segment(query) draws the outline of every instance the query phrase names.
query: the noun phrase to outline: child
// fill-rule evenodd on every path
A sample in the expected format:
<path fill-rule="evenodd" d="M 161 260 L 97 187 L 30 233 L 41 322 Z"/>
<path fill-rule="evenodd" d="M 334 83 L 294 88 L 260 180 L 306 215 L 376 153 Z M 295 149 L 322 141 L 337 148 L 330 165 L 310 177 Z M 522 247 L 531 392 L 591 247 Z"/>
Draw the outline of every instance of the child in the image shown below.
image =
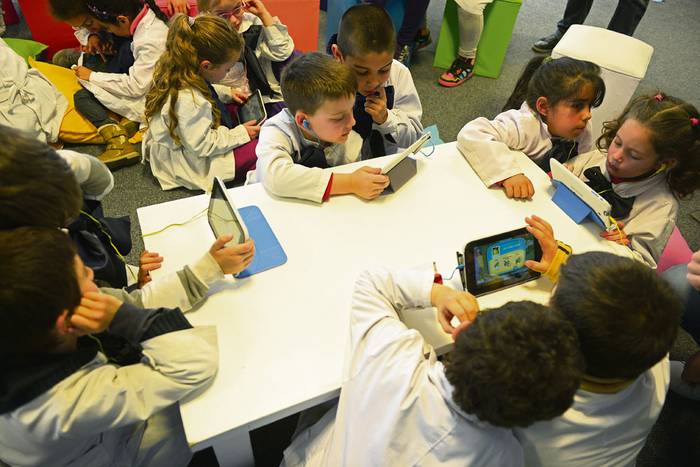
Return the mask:
<path fill-rule="evenodd" d="M 139 154 L 128 141 L 127 130 L 123 127 L 127 122 L 117 122 L 110 117 L 108 109 L 134 122 L 142 122 L 146 94 L 150 88 L 156 62 L 164 50 L 167 33 L 167 18 L 152 0 L 98 0 L 86 0 L 85 4 L 91 16 L 97 19 L 106 27 L 107 31 L 117 36 L 133 38 L 131 46 L 134 62 L 126 74 L 94 72 L 85 66 L 79 66 L 74 70 L 85 89 L 77 92 L 75 96 L 75 104 L 77 109 L 90 120 L 107 143 L 107 149 L 99 158 L 111 168 L 115 168 L 138 161 Z"/>
<path fill-rule="evenodd" d="M 255 173 L 249 177 L 249 181 L 261 181 L 269 192 L 277 196 L 307 199 L 318 203 L 328 200 L 330 196 L 351 193 L 365 199 L 375 199 L 388 185 L 389 181 L 379 168 L 362 167 L 351 173 L 334 173 L 323 168 L 338 166 L 359 160 L 362 141 L 359 135 L 352 130 L 354 124 L 353 107 L 357 85 L 355 75 L 351 69 L 320 53 L 310 53 L 296 59 L 286 67 L 282 75 L 281 87 L 288 108 L 267 121 L 262 127 L 257 150 L 258 159 Z"/>
<path fill-rule="evenodd" d="M 523 152 L 532 159 L 545 171 L 549 172 L 549 159 L 554 158 L 562 163 L 579 153 L 587 152 L 593 148 L 593 139 L 588 122 L 591 117 L 590 109 L 601 104 L 605 93 L 605 86 L 598 66 L 592 63 L 565 57 L 553 60 L 535 56 L 527 65 L 502 113 L 491 121 L 481 117 L 466 124 L 458 134 L 458 147 L 482 181 L 488 186 L 500 184 L 509 198 L 531 198 L 535 192 L 532 183 L 522 172 L 515 159 L 515 153 Z"/>
<path fill-rule="evenodd" d="M 496 309 L 480 312 L 474 296 L 433 283 L 433 271 L 403 271 L 399 273 L 363 272 L 356 284 L 350 318 L 350 344 L 345 376 L 338 405 L 330 410 L 318 423 L 297 436 L 285 453 L 285 466 L 308 465 L 388 465 L 523 466 L 522 450 L 510 429 L 557 416 L 569 408 L 584 368 L 575 331 L 559 314 L 532 302 L 512 302 Z M 436 306 L 439 316 L 461 316 L 463 323 L 454 331 L 455 347 L 443 365 L 418 332 L 407 328 L 400 320 L 403 309 Z"/>
<path fill-rule="evenodd" d="M 641 96 L 631 101 L 620 117 L 605 124 L 602 136 L 597 141 L 599 150 L 592 151 L 569 161 L 569 165 L 573 172 L 611 203 L 612 209 L 611 215 L 622 227 L 612 232 L 601 232 L 602 237 L 630 246 L 637 257 L 654 268 L 674 228 L 678 209 L 677 199 L 690 195 L 700 186 L 700 115 L 695 107 L 681 100 L 659 92 L 655 95 Z"/>
<path fill-rule="evenodd" d="M 216 15 L 228 20 L 231 24 L 244 38 L 245 46 L 241 62 L 236 64 L 218 84 L 214 86 L 224 102 L 244 103 L 253 92 L 260 90 L 269 119 L 285 108 L 278 79 L 280 66 L 293 55 L 294 43 L 285 25 L 280 22 L 278 18 L 271 15 L 261 0 L 197 0 L 200 11 Z"/>
<path fill-rule="evenodd" d="M 445 87 L 455 87 L 460 85 L 473 76 L 473 71 L 477 52 L 477 48 L 483 28 L 484 14 L 484 8 L 494 0 L 456 0 L 459 31 L 459 43 L 458 54 L 449 69 L 440 76 L 438 83 Z"/>
<path fill-rule="evenodd" d="M 235 126 L 230 115 L 211 84 L 219 81 L 239 59 L 243 44 L 241 37 L 225 19 L 212 16 L 202 16 L 190 20 L 187 16 L 179 15 L 173 19 L 168 36 L 166 51 L 158 62 L 153 86 L 147 97 L 146 110 L 148 128 L 143 141 L 143 158 L 149 160 L 152 171 L 164 190 L 182 186 L 191 189 L 210 190 L 214 175 L 229 181 L 239 174 L 241 179 L 255 165 L 255 155 L 252 148 L 246 153 L 234 153 L 234 149 L 247 143 L 257 136 L 260 127 L 253 122 Z"/>
<path fill-rule="evenodd" d="M 572 249 L 555 240 L 551 226 L 541 219 L 535 216 L 527 219 L 529 229 L 539 240 L 543 253 L 542 261 L 525 263 L 529 267 L 559 281 L 550 301 L 551 309 L 562 313 L 573 325 L 577 332 L 585 362 L 586 371 L 572 407 L 560 417 L 515 431 L 525 451 L 525 464 L 529 466 L 553 466 L 632 465 L 662 408 L 669 385 L 669 350 L 675 339 L 681 310 L 680 302 L 668 284 L 657 276 L 655 272 L 640 262 L 601 252 L 591 252 L 568 257 Z"/>
<path fill-rule="evenodd" d="M 375 5 L 361 4 L 350 7 L 342 16 L 336 41 L 331 37 L 330 50 L 335 58 L 356 72 L 358 83 L 358 91 L 353 112 L 356 123 L 352 129 L 363 138 L 362 158 L 366 159 L 395 153 L 409 146 L 419 138 L 423 130 L 421 122 L 422 107 L 409 70 L 399 62 L 393 59 L 396 41 L 392 20 L 383 8 Z"/>
<path fill-rule="evenodd" d="M 179 415 L 178 401 L 209 383 L 217 372 L 218 360 L 215 329 L 211 327 L 193 328 L 179 309 L 142 309 L 126 295 L 98 289 L 92 280 L 92 271 L 83 265 L 67 235 L 59 230 L 50 228 L 22 228 L 0 232 L 0 282 L 3 292 L 0 296 L 0 366 L 2 370 L 0 397 L 0 459 L 11 465 L 159 465 L 186 466 L 191 456 Z M 135 351 L 135 356 L 125 356 L 121 350 Z"/>

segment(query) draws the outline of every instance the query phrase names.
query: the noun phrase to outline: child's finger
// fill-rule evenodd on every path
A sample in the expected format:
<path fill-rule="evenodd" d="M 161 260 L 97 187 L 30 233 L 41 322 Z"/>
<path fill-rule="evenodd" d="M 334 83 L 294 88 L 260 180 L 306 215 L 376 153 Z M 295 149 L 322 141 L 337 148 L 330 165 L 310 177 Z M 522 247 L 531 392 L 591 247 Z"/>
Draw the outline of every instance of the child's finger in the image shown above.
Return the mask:
<path fill-rule="evenodd" d="M 533 224 L 534 223 L 541 229 L 544 231 L 549 233 L 553 235 L 553 229 L 550 223 L 544 219 L 534 214 L 528 218 L 532 220 Z"/>
<path fill-rule="evenodd" d="M 217 238 L 211 248 L 214 251 L 220 250 L 220 249 L 224 248 L 225 244 L 232 240 L 233 239 L 233 235 L 227 234 L 228 235 L 223 235 Z"/>

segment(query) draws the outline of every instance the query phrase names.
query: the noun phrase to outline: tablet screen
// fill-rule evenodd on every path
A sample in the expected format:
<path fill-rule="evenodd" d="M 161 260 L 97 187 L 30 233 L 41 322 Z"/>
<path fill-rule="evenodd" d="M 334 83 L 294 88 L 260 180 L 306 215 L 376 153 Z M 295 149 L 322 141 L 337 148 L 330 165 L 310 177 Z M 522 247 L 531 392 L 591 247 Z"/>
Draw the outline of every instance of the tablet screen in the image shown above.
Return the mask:
<path fill-rule="evenodd" d="M 465 263 L 467 267 L 467 287 L 469 292 L 475 295 L 491 292 L 537 278 L 540 274 L 529 269 L 525 265 L 526 260 L 539 260 L 541 256 L 541 251 L 537 240 L 523 228 L 513 231 L 468 243 L 465 252 Z"/>
<path fill-rule="evenodd" d="M 252 120 L 259 124 L 266 118 L 266 113 L 260 92 L 259 91 L 252 94 L 244 104 L 240 108 L 238 111 L 238 116 L 240 124 L 242 124 Z"/>
<path fill-rule="evenodd" d="M 212 191 L 208 211 L 208 220 L 216 238 L 229 234 L 233 235 L 233 239 L 227 243 L 227 246 L 243 243 L 245 240 L 245 234 L 233 211 L 233 208 L 226 197 L 221 183 L 215 180 Z"/>

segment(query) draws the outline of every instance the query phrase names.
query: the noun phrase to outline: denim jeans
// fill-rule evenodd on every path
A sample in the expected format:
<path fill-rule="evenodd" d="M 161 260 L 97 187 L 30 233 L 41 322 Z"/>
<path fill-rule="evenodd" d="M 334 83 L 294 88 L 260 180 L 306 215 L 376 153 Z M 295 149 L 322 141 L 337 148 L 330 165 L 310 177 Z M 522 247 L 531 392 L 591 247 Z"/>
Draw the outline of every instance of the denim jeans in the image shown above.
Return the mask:
<path fill-rule="evenodd" d="M 631 36 L 644 15 L 648 6 L 649 0 L 619 0 L 617 7 L 609 23 L 608 28 L 610 30 Z M 582 24 L 585 20 L 593 4 L 593 0 L 568 0 L 562 20 L 559 21 L 557 27 L 563 33 L 573 24 Z"/>
<path fill-rule="evenodd" d="M 700 345 L 700 292 L 695 289 L 689 284 L 686 276 L 687 272 L 687 265 L 681 264 L 668 269 L 662 273 L 661 277 L 668 281 L 669 283 L 677 293 L 683 302 L 684 308 L 684 312 L 681 323 L 681 327 L 689 333 L 695 340 Z"/>

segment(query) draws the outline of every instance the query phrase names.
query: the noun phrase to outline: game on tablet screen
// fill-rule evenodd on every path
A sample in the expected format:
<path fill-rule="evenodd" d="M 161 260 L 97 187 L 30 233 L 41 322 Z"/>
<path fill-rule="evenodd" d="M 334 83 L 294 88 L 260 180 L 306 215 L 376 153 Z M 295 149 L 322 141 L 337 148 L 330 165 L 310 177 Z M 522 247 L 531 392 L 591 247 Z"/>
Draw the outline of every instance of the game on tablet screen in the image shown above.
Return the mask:
<path fill-rule="evenodd" d="M 500 240 L 487 244 L 473 247 L 473 253 L 476 283 L 480 287 L 506 282 L 520 277 L 529 271 L 524 261 L 536 259 L 535 239 L 531 235 L 527 235 L 513 237 Z"/>

